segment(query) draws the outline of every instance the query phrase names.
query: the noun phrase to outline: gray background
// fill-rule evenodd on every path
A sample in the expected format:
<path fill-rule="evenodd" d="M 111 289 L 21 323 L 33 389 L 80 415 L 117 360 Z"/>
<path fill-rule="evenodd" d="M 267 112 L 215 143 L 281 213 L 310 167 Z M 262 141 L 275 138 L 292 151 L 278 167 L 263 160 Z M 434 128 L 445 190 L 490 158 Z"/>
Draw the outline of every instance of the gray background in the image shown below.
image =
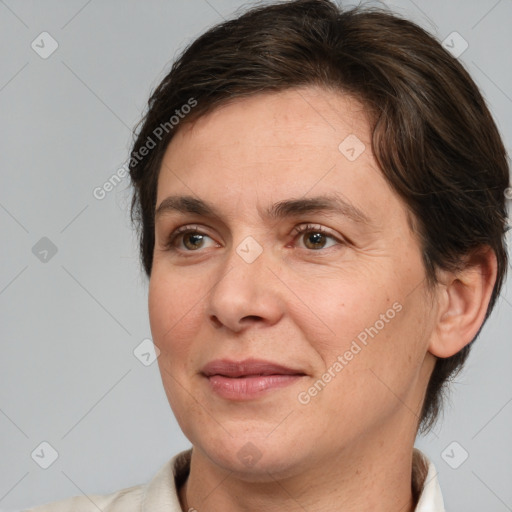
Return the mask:
<path fill-rule="evenodd" d="M 145 367 L 132 351 L 145 339 L 151 337 L 147 315 L 147 284 L 138 266 L 137 243 L 127 215 L 130 196 L 127 177 L 100 201 L 93 196 L 93 190 L 111 177 L 127 160 L 132 128 L 139 119 L 150 92 L 164 76 L 177 52 L 210 26 L 234 14 L 245 2 L 232 0 L 70 1 L 0 1 L 0 32 L 2 63 L 0 71 L 1 161 L 0 215 L 2 263 L 0 270 L 1 355 L 0 360 L 0 510 L 12 510 L 84 493 L 106 493 L 148 481 L 171 456 L 189 446 L 174 418 L 165 397 L 156 363 Z M 512 297 L 507 286 L 504 295 L 475 346 L 464 373 L 458 377 L 442 420 L 432 434 L 416 442 L 436 464 L 448 511 L 512 511 L 511 463 L 512 389 L 511 355 Z M 485 95 L 510 152 L 512 144 L 512 73 L 510 55 L 512 47 L 512 0 L 402 1 L 386 3 L 442 40 L 456 30 L 470 45 L 460 57 Z M 44 60 L 30 46 L 46 30 L 58 43 L 58 49 Z M 46 470 L 37 465 L 51 454 L 44 446 L 39 458 L 30 456 L 46 440 L 58 453 L 58 459 Z M 47 256 L 31 248 L 45 236 L 58 248 Z M 464 458 L 466 450 L 469 456 L 457 469 L 451 468 Z"/>

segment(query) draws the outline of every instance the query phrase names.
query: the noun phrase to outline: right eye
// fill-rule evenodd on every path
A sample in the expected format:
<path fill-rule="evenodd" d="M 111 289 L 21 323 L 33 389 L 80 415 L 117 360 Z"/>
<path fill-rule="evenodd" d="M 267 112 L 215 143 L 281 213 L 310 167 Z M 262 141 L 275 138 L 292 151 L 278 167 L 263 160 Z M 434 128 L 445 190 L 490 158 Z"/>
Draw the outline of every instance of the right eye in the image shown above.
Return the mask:
<path fill-rule="evenodd" d="M 206 239 L 214 240 L 208 235 L 200 231 L 198 226 L 193 226 L 187 225 L 179 228 L 172 232 L 165 245 L 166 250 L 178 252 L 179 251 L 190 252 L 194 252 L 204 247 Z"/>

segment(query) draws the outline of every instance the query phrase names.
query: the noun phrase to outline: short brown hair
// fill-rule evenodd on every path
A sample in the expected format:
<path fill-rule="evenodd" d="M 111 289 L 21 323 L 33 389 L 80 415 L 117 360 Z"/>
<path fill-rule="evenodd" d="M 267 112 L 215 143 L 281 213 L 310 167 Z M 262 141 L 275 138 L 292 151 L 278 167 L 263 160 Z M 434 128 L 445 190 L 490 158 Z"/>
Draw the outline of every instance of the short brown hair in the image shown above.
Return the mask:
<path fill-rule="evenodd" d="M 509 178 L 506 152 L 498 130 L 479 90 L 460 62 L 427 32 L 415 24 L 383 9 L 359 7 L 344 11 L 328 0 L 295 0 L 254 7 L 238 17 L 213 27 L 188 46 L 174 63 L 169 73 L 152 93 L 132 150 L 129 166 L 134 192 L 131 211 L 132 219 L 139 231 L 141 262 L 148 277 L 151 273 L 155 240 L 154 223 L 158 176 L 164 153 L 176 130 L 170 119 L 193 100 L 195 105 L 186 116 L 180 116 L 178 129 L 231 99 L 301 86 L 317 85 L 357 98 L 366 108 L 372 121 L 372 150 L 385 178 L 404 201 L 414 221 L 421 245 L 429 285 L 436 284 L 436 268 L 455 270 L 461 265 L 462 257 L 479 247 L 490 246 L 497 256 L 497 278 L 485 319 L 489 316 L 498 297 L 507 268 L 505 237 L 507 218 L 505 194 Z M 419 426 L 424 433 L 432 427 L 440 411 L 447 380 L 459 371 L 468 356 L 473 341 L 452 357 L 438 359 L 428 385 Z M 141 159 L 141 151 L 150 139 L 157 145 Z"/>

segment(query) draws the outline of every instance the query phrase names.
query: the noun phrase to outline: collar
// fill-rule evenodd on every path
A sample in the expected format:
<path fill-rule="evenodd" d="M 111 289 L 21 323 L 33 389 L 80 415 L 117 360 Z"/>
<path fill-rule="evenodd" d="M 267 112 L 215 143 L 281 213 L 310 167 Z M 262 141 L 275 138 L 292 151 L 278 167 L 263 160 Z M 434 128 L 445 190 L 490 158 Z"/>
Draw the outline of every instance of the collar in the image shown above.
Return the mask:
<path fill-rule="evenodd" d="M 186 479 L 189 473 L 192 447 L 177 454 L 166 463 L 144 489 L 141 512 L 182 512 L 177 490 Z M 417 489 L 418 501 L 414 512 L 446 512 L 438 479 L 438 474 L 434 465 L 419 449 L 414 448 L 413 457 L 413 481 L 419 482 L 419 488 Z"/>
<path fill-rule="evenodd" d="M 445 512 L 444 503 L 438 479 L 438 473 L 433 463 L 429 460 L 427 456 L 418 449 L 414 447 L 413 459 L 413 482 L 414 480 L 415 471 L 418 471 L 418 467 L 414 463 L 415 460 L 420 459 L 427 469 L 427 473 L 423 481 L 417 504 L 414 512 Z"/>

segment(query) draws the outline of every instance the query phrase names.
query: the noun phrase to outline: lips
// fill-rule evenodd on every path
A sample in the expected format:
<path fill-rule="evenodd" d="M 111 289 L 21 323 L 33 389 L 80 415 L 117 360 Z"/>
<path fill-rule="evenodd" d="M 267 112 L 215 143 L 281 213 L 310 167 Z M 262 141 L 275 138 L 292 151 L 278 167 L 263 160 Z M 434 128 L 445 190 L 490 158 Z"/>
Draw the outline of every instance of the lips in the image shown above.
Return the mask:
<path fill-rule="evenodd" d="M 253 376 L 288 375 L 305 375 L 305 373 L 299 369 L 294 369 L 269 361 L 257 359 L 248 359 L 241 361 L 233 361 L 225 359 L 221 359 L 212 361 L 203 367 L 201 371 L 206 377 L 210 377 L 216 375 L 232 378 L 239 378 Z"/>

